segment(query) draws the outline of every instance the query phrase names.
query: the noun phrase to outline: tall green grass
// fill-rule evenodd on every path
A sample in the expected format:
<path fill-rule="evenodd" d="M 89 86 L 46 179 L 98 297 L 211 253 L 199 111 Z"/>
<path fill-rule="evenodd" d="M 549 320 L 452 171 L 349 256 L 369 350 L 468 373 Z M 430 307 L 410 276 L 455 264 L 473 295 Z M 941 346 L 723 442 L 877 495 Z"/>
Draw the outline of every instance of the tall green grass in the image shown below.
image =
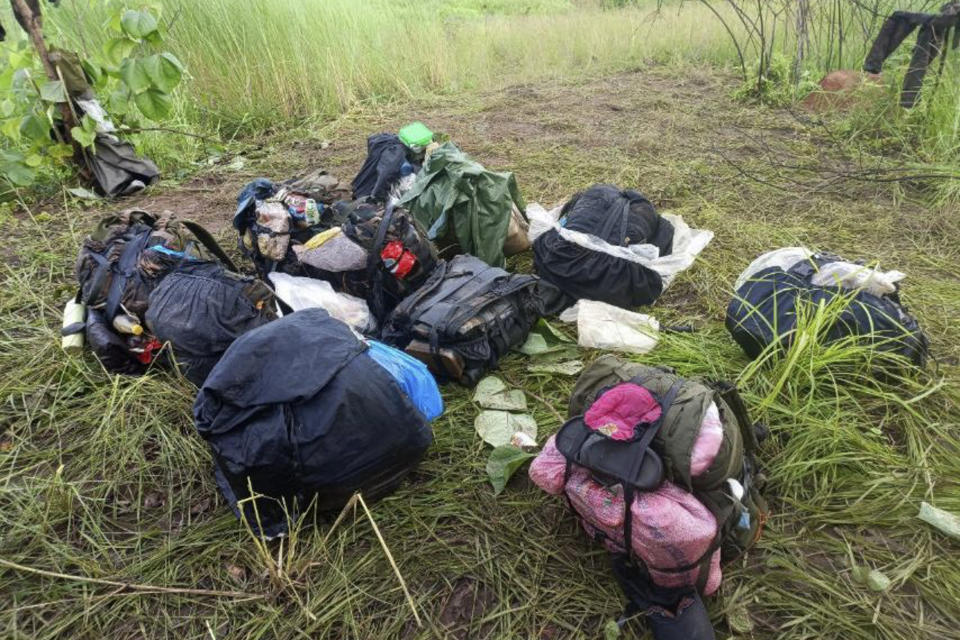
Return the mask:
<path fill-rule="evenodd" d="M 190 76 L 183 89 L 184 117 L 192 123 L 260 130 L 318 117 L 330 118 L 366 103 L 431 94 L 502 88 L 513 84 L 586 78 L 642 65 L 651 60 L 679 59 L 718 63 L 728 60 L 733 48 L 723 32 L 714 26 L 707 9 L 695 3 L 657 14 L 655 2 L 615 11 L 554 1 L 486 2 L 463 0 L 459 2 L 364 0 L 215 0 L 193 3 L 163 0 L 163 13 L 170 26 L 168 45 L 187 66 Z M 75 48 L 98 49 L 102 44 L 105 10 L 98 4 L 86 4 L 79 15 L 68 6 L 81 0 L 66 0 L 61 11 L 48 11 L 52 23 Z"/>

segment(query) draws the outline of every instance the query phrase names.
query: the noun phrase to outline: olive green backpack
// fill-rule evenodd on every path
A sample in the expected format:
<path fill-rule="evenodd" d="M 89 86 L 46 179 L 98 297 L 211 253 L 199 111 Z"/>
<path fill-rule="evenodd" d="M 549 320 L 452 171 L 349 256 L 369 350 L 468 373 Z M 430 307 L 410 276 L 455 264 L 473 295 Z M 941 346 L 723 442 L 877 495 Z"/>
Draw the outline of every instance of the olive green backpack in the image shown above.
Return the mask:
<path fill-rule="evenodd" d="M 562 438 L 574 443 L 574 452 L 561 450 L 568 459 L 577 455 L 576 444 L 583 445 L 583 438 L 564 432 L 569 427 L 577 429 L 576 416 L 582 416 L 602 392 L 623 382 L 632 382 L 644 387 L 662 402 L 664 412 L 654 436 L 647 444 L 660 458 L 664 478 L 691 493 L 715 516 L 718 526 L 717 536 L 702 557 L 688 566 L 677 568 L 678 573 L 701 566 L 700 577 L 703 582 L 709 573 L 706 569 L 715 550 L 721 547 L 723 560 L 728 561 L 742 554 L 758 539 L 767 516 L 767 506 L 760 492 L 765 481 L 755 461 L 759 433 L 766 430 L 751 421 L 737 389 L 730 383 L 681 378 L 670 369 L 623 361 L 612 355 L 606 355 L 597 360 L 583 372 L 574 389 L 569 406 L 570 421 L 557 434 L 558 449 Z M 691 453 L 705 414 L 712 401 L 717 404 L 723 429 L 723 441 L 713 462 L 705 472 L 694 477 L 690 475 Z M 738 500 L 728 482 L 728 477 L 737 480 L 744 489 Z M 607 447 L 630 446 L 636 444 L 608 441 Z M 614 472 L 613 477 L 623 479 L 630 475 Z M 592 470 L 611 475 L 609 468 Z M 613 455 L 610 460 L 624 457 Z M 633 449 L 636 455 L 644 454 Z"/>

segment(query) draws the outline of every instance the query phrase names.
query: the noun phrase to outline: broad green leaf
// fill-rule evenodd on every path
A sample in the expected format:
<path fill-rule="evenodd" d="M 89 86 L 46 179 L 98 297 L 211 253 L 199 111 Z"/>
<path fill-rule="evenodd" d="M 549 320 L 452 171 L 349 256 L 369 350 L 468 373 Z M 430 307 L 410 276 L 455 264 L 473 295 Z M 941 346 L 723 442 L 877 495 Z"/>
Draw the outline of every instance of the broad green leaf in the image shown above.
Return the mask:
<path fill-rule="evenodd" d="M 129 112 L 129 103 L 131 96 L 130 92 L 123 85 L 109 95 L 107 99 L 107 112 L 121 118 Z"/>
<path fill-rule="evenodd" d="M 9 91 L 12 87 L 15 70 L 11 67 L 5 67 L 0 72 L 0 91 Z"/>
<path fill-rule="evenodd" d="M 154 121 L 159 120 L 166 116 L 172 109 L 173 105 L 170 96 L 154 89 L 150 89 L 142 93 L 138 94 L 134 97 L 135 103 L 143 115 L 149 119 Z"/>
<path fill-rule="evenodd" d="M 0 103 L 0 117 L 7 118 L 12 116 L 16 107 L 16 106 L 12 100 L 7 99 Z"/>
<path fill-rule="evenodd" d="M 28 68 L 32 65 L 33 59 L 33 51 L 30 49 L 24 49 L 19 51 L 15 50 L 11 51 L 8 59 L 11 68 L 15 70 Z"/>
<path fill-rule="evenodd" d="M 60 160 L 71 157 L 73 153 L 73 149 L 71 145 L 58 143 L 47 148 L 47 153 L 55 159 Z"/>
<path fill-rule="evenodd" d="M 556 342 L 562 342 L 573 343 L 575 341 L 565 333 L 551 324 L 546 319 L 542 318 L 538 320 L 535 326 L 545 338 L 551 339 Z"/>
<path fill-rule="evenodd" d="M 24 164 L 31 168 L 35 168 L 39 167 L 43 163 L 43 158 L 39 154 L 33 153 L 25 158 Z"/>
<path fill-rule="evenodd" d="M 104 24 L 104 25 L 112 30 L 120 33 L 123 29 L 121 20 L 123 15 L 123 11 L 118 10 L 112 13 Z"/>
<path fill-rule="evenodd" d="M 121 78 L 132 93 L 137 94 L 147 90 L 151 88 L 151 80 L 147 71 L 147 66 L 144 60 L 132 58 L 128 58 L 122 61 L 120 68 Z"/>
<path fill-rule="evenodd" d="M 478 383 L 472 400 L 485 409 L 494 409 L 512 411 L 524 411 L 528 408 L 524 392 L 518 389 L 508 390 L 504 382 L 495 376 L 487 376 Z"/>
<path fill-rule="evenodd" d="M 510 443 L 511 438 L 515 433 L 522 432 L 535 439 L 537 435 L 537 425 L 533 417 L 527 414 L 518 414 L 496 410 L 485 410 L 480 413 L 475 420 L 475 429 L 484 441 L 495 447 L 502 446 Z"/>
<path fill-rule="evenodd" d="M 88 148 L 93 146 L 96 136 L 96 132 L 87 131 L 81 127 L 72 127 L 70 131 L 72 139 L 85 148 Z"/>
<path fill-rule="evenodd" d="M 149 11 L 143 11 L 129 10 L 124 12 L 121 18 L 121 26 L 124 32 L 133 38 L 138 39 L 144 38 L 157 30 L 158 24 L 156 19 Z"/>
<path fill-rule="evenodd" d="M 0 164 L 0 174 L 16 186 L 28 186 L 32 184 L 36 177 L 36 172 L 22 163 L 16 162 L 10 162 L 12 163 Z"/>
<path fill-rule="evenodd" d="M 525 462 L 536 456 L 536 454 L 526 452 L 515 446 L 509 444 L 494 449 L 491 453 L 486 466 L 487 473 L 493 487 L 495 495 L 500 495 L 509 480 Z"/>
<path fill-rule="evenodd" d="M 163 42 L 163 38 L 159 30 L 157 30 L 147 35 L 144 40 L 154 47 L 159 47 Z"/>
<path fill-rule="evenodd" d="M 66 90 L 62 81 L 58 80 L 49 80 L 40 86 L 40 95 L 41 99 L 47 102 L 55 103 L 66 102 L 68 98 Z"/>
<path fill-rule="evenodd" d="M 127 58 L 137 45 L 135 42 L 125 37 L 116 37 L 106 42 L 103 47 L 104 54 L 108 61 L 114 65 L 119 65 Z"/>
<path fill-rule="evenodd" d="M 96 133 L 98 125 L 97 121 L 88 114 L 83 114 L 80 124 L 83 130 L 89 133 L 91 132 Z"/>
<path fill-rule="evenodd" d="M 14 141 L 19 141 L 21 137 L 20 129 L 21 119 L 19 118 L 11 118 L 4 121 L 2 125 L 0 125 L 0 130 L 4 135 L 6 137 Z"/>
<path fill-rule="evenodd" d="M 25 160 L 25 156 L 18 151 L 9 151 L 0 149 L 0 162 L 7 163 L 21 163 Z"/>
<path fill-rule="evenodd" d="M 49 139 L 50 128 L 49 123 L 39 116 L 35 114 L 30 114 L 22 119 L 20 123 L 19 129 L 21 136 L 33 141 Z"/>
<path fill-rule="evenodd" d="M 156 54 L 142 60 L 147 74 L 154 87 L 165 93 L 172 91 L 180 82 L 182 75 L 182 71 L 179 61 L 171 54 Z"/>
<path fill-rule="evenodd" d="M 547 352 L 550 348 L 545 339 L 540 333 L 530 333 L 526 341 L 518 350 L 527 355 L 535 355 Z"/>

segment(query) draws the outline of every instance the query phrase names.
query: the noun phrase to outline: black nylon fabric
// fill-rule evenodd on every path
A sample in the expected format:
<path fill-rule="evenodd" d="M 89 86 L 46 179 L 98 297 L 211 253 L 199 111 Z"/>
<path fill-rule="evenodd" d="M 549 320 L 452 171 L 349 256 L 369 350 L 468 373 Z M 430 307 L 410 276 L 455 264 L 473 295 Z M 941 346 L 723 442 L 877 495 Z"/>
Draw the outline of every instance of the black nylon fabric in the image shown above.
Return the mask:
<path fill-rule="evenodd" d="M 84 151 L 84 159 L 94 175 L 97 190 L 107 197 L 126 195 L 143 188 L 132 188 L 131 183 L 137 179 L 145 185 L 154 184 L 160 177 L 159 169 L 149 158 L 138 156 L 131 144 L 108 135 L 98 134 L 94 142 L 95 153 Z"/>
<path fill-rule="evenodd" d="M 355 273 L 345 279 L 342 274 L 332 274 L 334 287 L 341 283 L 345 292 L 366 299 L 374 317 L 381 323 L 403 298 L 420 287 L 434 271 L 438 262 L 437 250 L 426 232 L 406 210 L 398 206 L 383 206 L 364 200 L 348 205 L 350 213 L 342 226 L 343 234 L 364 248 L 369 254 L 367 267 L 362 274 Z M 401 242 L 405 251 L 412 253 L 416 260 L 415 266 L 402 278 L 395 277 L 381 258 L 381 252 L 386 245 L 393 241 Z M 382 225 L 386 218 L 387 226 Z"/>
<path fill-rule="evenodd" d="M 663 291 L 662 279 L 656 272 L 636 263 L 587 249 L 562 238 L 558 231 L 551 229 L 540 236 L 533 244 L 536 273 L 574 299 L 587 298 L 623 307 L 633 307 L 652 304 Z M 653 244 L 659 248 L 661 255 L 669 255 L 672 249 L 674 229 L 671 223 L 657 214 L 651 203 L 641 194 L 632 190 L 623 190 L 611 185 L 595 185 L 584 192 L 574 195 L 561 212 L 564 228 L 594 235 L 615 246 L 625 246 L 641 243 Z"/>
<path fill-rule="evenodd" d="M 233 341 L 245 333 L 275 319 L 273 294 L 265 284 L 253 278 L 230 273 L 218 264 L 210 262 L 187 263 L 167 276 L 151 294 L 145 319 L 147 326 L 159 341 L 171 344 L 176 361 L 181 367 L 186 378 L 200 387 L 209 373 Z"/>
<path fill-rule="evenodd" d="M 925 363 L 929 343 L 914 317 L 908 314 L 895 296 L 877 296 L 863 290 L 851 291 L 836 287 L 820 287 L 809 283 L 813 268 L 805 261 L 787 271 L 774 266 L 758 272 L 737 291 L 727 308 L 725 325 L 734 339 L 749 357 L 756 358 L 771 343 L 780 342 L 784 348 L 788 347 L 796 326 L 798 305 L 809 304 L 814 308 L 819 304 L 831 305 L 839 296 L 849 299 L 849 303 L 825 335 L 825 340 L 833 341 L 850 336 L 860 336 L 880 350 L 900 354 L 921 367 Z"/>
<path fill-rule="evenodd" d="M 388 372 L 365 353 L 366 347 L 343 323 L 333 319 L 322 309 L 303 309 L 245 334 L 234 342 L 208 376 L 193 405 L 196 428 L 213 450 L 218 484 L 239 517 L 238 501 L 249 497 L 248 480 L 254 491 L 265 496 L 244 504 L 244 514 L 252 527 L 268 536 L 282 535 L 288 528 L 283 506 L 293 516 L 314 501 L 321 511 L 340 509 L 354 491 L 360 490 L 370 500 L 392 490 L 418 462 L 433 439 L 429 425 Z M 255 519 L 254 501 L 260 520 Z"/>
<path fill-rule="evenodd" d="M 442 262 L 424 284 L 400 303 L 387 319 L 382 330 L 383 341 L 425 360 L 440 381 L 454 379 L 464 385 L 474 385 L 484 373 L 495 366 L 502 356 L 525 341 L 530 329 L 539 317 L 541 304 L 538 294 L 538 279 L 534 276 L 509 273 L 469 255 L 460 255 L 447 262 Z M 456 374 L 438 365 L 437 358 L 446 353 L 459 362 Z M 427 356 L 410 349 L 415 341 L 430 349 Z"/>
<path fill-rule="evenodd" d="M 385 201 L 392 185 L 401 178 L 401 167 L 406 160 L 406 147 L 396 135 L 388 133 L 380 133 L 369 136 L 367 141 L 368 155 L 359 172 L 352 182 L 354 198 L 369 197 L 376 201 Z"/>
<path fill-rule="evenodd" d="M 956 49 L 960 40 L 960 3 L 953 2 L 942 5 L 940 14 L 919 13 L 904 11 L 895 11 L 885 21 L 865 60 L 864 70 L 873 73 L 880 73 L 884 62 L 902 43 L 910 34 L 919 29 L 917 40 L 914 47 L 909 68 L 905 75 L 901 97 L 901 107 L 912 108 L 917 101 L 929 66 L 938 56 L 942 56 L 940 69 L 941 73 L 948 48 Z M 954 35 L 952 43 L 947 42 L 952 29 Z"/>
<path fill-rule="evenodd" d="M 90 308 L 87 312 L 85 323 L 85 339 L 91 350 L 107 371 L 128 375 L 142 375 L 148 367 L 133 357 L 126 342 L 114 330 L 101 311 Z"/>

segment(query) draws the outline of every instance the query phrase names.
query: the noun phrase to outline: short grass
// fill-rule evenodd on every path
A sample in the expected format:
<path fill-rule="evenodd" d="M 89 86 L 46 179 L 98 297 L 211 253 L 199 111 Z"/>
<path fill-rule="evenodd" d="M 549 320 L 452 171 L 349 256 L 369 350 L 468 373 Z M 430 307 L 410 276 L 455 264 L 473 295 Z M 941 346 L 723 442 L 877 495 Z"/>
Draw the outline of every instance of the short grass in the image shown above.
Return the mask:
<path fill-rule="evenodd" d="M 810 165 L 842 162 L 821 127 L 783 112 L 734 103 L 729 97 L 737 78 L 700 69 L 652 66 L 642 71 L 576 84 L 548 82 L 356 111 L 321 129 L 302 129 L 267 139 L 238 172 L 222 163 L 183 183 L 164 185 L 128 203 L 154 210 L 169 208 L 219 227 L 226 241 L 233 196 L 243 181 L 262 173 L 278 179 L 320 165 L 349 178 L 364 158 L 364 135 L 417 119 L 450 136 L 490 167 L 515 170 L 526 198 L 550 204 L 600 180 L 642 189 L 660 206 L 716 232 L 716 240 L 651 310 L 664 324 L 692 324 L 696 333 L 669 336 L 642 361 L 672 365 L 680 372 L 738 379 L 755 414 L 773 430 L 762 454 L 773 512 L 760 543 L 745 559 L 726 569 L 722 592 L 708 602 L 721 638 L 960 639 L 960 555 L 957 544 L 914 517 L 922 500 L 960 514 L 957 358 L 960 354 L 960 281 L 957 270 L 960 213 L 954 205 L 924 206 L 913 184 L 846 182 L 834 189 L 781 188 L 810 175 L 767 162 L 767 154 Z M 183 379 L 160 371 L 138 379 L 107 376 L 92 357 L 66 359 L 58 348 L 59 310 L 74 288 L 70 269 L 80 241 L 107 205 L 82 206 L 66 198 L 39 203 L 4 220 L 3 292 L 0 304 L 0 522 L 0 635 L 12 638 L 596 638 L 623 607 L 602 551 L 586 539 L 560 500 L 544 495 L 522 475 L 495 498 L 483 472 L 488 450 L 472 429 L 477 410 L 464 389 L 444 388 L 447 413 L 434 424 L 436 442 L 407 484 L 370 509 L 407 585 L 423 626 L 417 625 L 398 581 L 362 509 L 348 513 L 334 529 L 329 521 L 300 528 L 295 539 L 260 546 L 232 516 L 213 486 L 208 451 L 193 430 L 190 412 L 194 391 Z M 870 374 L 870 354 L 855 346 L 829 347 L 817 342 L 814 320 L 793 351 L 762 366 L 749 363 L 723 329 L 723 314 L 735 276 L 760 251 L 797 242 L 905 270 L 904 299 L 928 331 L 939 363 L 929 371 L 876 380 Z M 543 440 L 558 428 L 574 379 L 528 373 L 524 355 L 505 358 L 500 374 L 526 391 Z M 853 579 L 853 566 L 882 570 L 893 584 L 878 594 Z M 731 615 L 749 618 L 754 630 L 735 633 L 726 622 Z M 643 624 L 632 622 L 623 636 L 644 637 Z M 529 270 L 529 256 L 521 256 L 512 266 Z"/>

